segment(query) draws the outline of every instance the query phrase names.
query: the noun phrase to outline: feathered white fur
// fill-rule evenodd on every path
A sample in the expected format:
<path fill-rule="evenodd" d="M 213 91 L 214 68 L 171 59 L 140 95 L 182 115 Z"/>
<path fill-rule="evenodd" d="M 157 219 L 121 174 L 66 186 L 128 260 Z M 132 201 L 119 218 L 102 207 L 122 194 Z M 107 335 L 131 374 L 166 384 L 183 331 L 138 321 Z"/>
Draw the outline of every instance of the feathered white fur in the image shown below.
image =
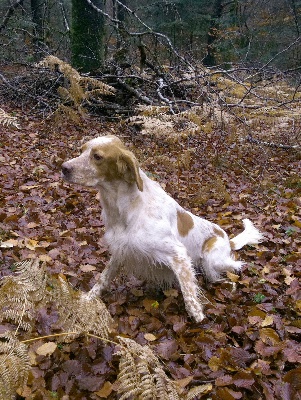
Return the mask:
<path fill-rule="evenodd" d="M 161 188 L 159 184 L 149 178 L 139 167 L 134 155 L 126 149 L 120 140 L 114 136 L 104 136 L 92 140 L 85 144 L 81 155 L 64 163 L 62 167 L 63 177 L 70 182 L 87 186 L 95 187 L 99 190 L 102 209 L 102 216 L 106 229 L 105 237 L 112 255 L 109 265 L 102 273 L 100 280 L 89 293 L 90 298 L 100 294 L 102 290 L 108 287 L 111 281 L 121 270 L 152 281 L 160 285 L 169 284 L 177 280 L 182 291 L 187 311 L 199 322 L 205 317 L 196 278 L 196 271 L 201 269 L 210 281 L 218 281 L 224 272 L 231 270 L 239 271 L 242 265 L 242 261 L 235 261 L 231 252 L 247 244 L 255 244 L 261 241 L 263 236 L 248 219 L 243 220 L 245 230 L 230 241 L 225 231 L 218 226 L 185 210 Z"/>

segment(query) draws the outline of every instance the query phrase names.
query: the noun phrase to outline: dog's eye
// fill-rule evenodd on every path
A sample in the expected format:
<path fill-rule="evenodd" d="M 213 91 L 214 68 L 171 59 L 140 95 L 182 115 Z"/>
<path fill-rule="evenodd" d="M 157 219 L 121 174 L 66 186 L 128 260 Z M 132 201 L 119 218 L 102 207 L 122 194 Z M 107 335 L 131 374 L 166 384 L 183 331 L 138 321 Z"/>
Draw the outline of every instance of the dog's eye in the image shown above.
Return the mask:
<path fill-rule="evenodd" d="M 95 160 L 100 161 L 102 158 L 99 154 L 95 153 L 93 156 Z"/>

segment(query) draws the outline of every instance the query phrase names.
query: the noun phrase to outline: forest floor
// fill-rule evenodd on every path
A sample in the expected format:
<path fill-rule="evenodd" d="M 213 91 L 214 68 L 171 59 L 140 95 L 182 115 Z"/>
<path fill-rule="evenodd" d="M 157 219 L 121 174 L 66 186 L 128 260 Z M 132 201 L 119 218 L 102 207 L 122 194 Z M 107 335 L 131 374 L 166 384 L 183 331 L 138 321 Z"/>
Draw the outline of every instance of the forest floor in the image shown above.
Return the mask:
<path fill-rule="evenodd" d="M 301 324 L 301 236 L 301 179 L 300 150 L 266 146 L 249 142 L 245 131 L 231 118 L 223 118 L 223 130 L 220 121 L 213 122 L 197 112 L 174 122 L 171 133 L 159 118 L 153 131 L 147 128 L 145 116 L 141 116 L 145 130 L 132 121 L 103 122 L 98 118 L 85 114 L 77 125 L 66 120 L 57 124 L 29 111 L 7 107 L 5 111 L 16 114 L 22 129 L 0 126 L 0 169 L 1 181 L 0 204 L 0 276 L 11 275 L 14 262 L 37 257 L 44 263 L 49 274 L 64 277 L 76 290 L 89 291 L 110 257 L 102 239 L 104 231 L 96 191 L 71 185 L 61 180 L 60 167 L 63 161 L 79 154 L 79 148 L 85 139 L 106 134 L 115 134 L 122 138 L 140 161 L 142 167 L 156 180 L 185 208 L 200 216 L 217 223 L 232 236 L 242 230 L 242 218 L 250 218 L 267 237 L 262 244 L 239 251 L 239 258 L 246 262 L 240 275 L 231 274 L 222 282 L 208 284 L 200 274 L 199 283 L 209 301 L 205 306 L 206 319 L 198 324 L 187 315 L 181 293 L 177 288 L 161 291 L 135 279 L 117 279 L 102 297 L 116 323 L 116 331 L 121 335 L 150 346 L 159 357 L 170 377 L 178 382 L 184 394 L 195 385 L 210 383 L 211 390 L 197 398 L 214 399 L 268 399 L 301 399 L 301 348 L 300 344 Z M 31 372 L 26 388 L 18 394 L 18 399 L 119 399 L 114 385 L 118 372 L 114 344 L 80 337 L 65 343 L 62 338 L 51 355 L 38 355 L 35 350 L 42 344 L 42 340 L 30 344 Z M 254 118 L 252 129 L 261 140 L 280 141 L 296 129 L 281 114 L 277 124 L 266 111 Z M 32 336 L 50 335 L 57 316 L 51 309 L 39 311 Z M 2 323 L 0 330 L 13 329 L 13 325 Z M 189 130 L 192 120 L 200 129 Z M 28 336 L 20 331 L 20 338 Z"/>

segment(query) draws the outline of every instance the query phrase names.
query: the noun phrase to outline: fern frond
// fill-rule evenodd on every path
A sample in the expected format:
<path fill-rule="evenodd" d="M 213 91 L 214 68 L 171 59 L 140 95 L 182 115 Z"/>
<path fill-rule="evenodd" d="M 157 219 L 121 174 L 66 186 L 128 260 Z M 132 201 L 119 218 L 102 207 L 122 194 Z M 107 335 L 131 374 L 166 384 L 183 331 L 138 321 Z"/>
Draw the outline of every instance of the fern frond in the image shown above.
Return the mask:
<path fill-rule="evenodd" d="M 46 284 L 46 275 L 44 269 L 39 267 L 39 260 L 28 260 L 16 264 L 16 274 L 12 276 L 8 276 L 3 278 L 0 285 L 0 320 L 10 320 L 26 331 L 29 331 L 33 328 L 35 315 L 38 303 L 41 306 L 46 300 L 47 295 Z"/>
<path fill-rule="evenodd" d="M 0 399 L 7 400 L 15 398 L 15 394 L 17 389 L 24 386 L 26 384 L 30 367 L 29 359 L 26 345 L 21 343 L 9 333 L 0 335 Z"/>
<path fill-rule="evenodd" d="M 5 126 L 12 126 L 18 129 L 20 129 L 20 126 L 18 122 L 16 117 L 12 116 L 4 111 L 4 110 L 0 108 L 0 124 L 1 124 Z"/>
<path fill-rule="evenodd" d="M 55 286 L 52 294 L 60 316 L 60 323 L 63 329 L 81 334 L 87 332 L 91 332 L 103 338 L 107 339 L 112 328 L 113 321 L 104 303 L 98 298 L 89 301 L 82 292 L 73 290 L 71 286 L 60 277 L 59 280 Z"/>
<path fill-rule="evenodd" d="M 65 102 L 73 102 L 71 95 L 68 89 L 64 87 L 60 86 L 59 88 L 58 86 L 57 92 L 61 99 Z"/>
<path fill-rule="evenodd" d="M 180 398 L 177 392 L 177 388 L 175 384 L 165 373 L 157 357 L 148 346 L 143 346 L 128 338 L 117 337 L 121 346 L 117 353 L 120 357 L 118 381 L 119 383 L 118 392 L 122 394 L 121 399 L 124 400 L 129 398 L 133 395 L 142 400 L 152 400 L 156 399 L 161 400 L 179 400 Z"/>
<path fill-rule="evenodd" d="M 121 357 L 119 365 L 119 369 L 120 371 L 117 378 L 119 382 L 119 387 L 118 392 L 122 394 L 119 400 L 124 400 L 130 398 L 135 395 L 139 395 L 141 393 L 139 385 L 139 378 L 135 362 L 132 354 L 123 352 L 124 354 L 118 353 Z"/>
<path fill-rule="evenodd" d="M 67 106 L 63 104 L 60 104 L 55 112 L 55 121 L 58 126 L 59 124 L 67 119 L 75 123 L 76 124 L 80 124 L 79 112 L 82 113 L 82 111 L 81 107 L 78 107 L 77 110 L 76 110 L 70 106 Z M 71 95 L 70 97 L 70 98 L 72 102 Z"/>
<path fill-rule="evenodd" d="M 57 70 L 67 77 L 67 78 L 72 79 L 79 81 L 80 79 L 80 75 L 71 65 L 52 55 L 50 55 L 41 60 L 37 65 L 37 67 L 41 67 L 48 68 L 53 71 Z"/>
<path fill-rule="evenodd" d="M 143 391 L 142 392 L 141 397 L 146 400 L 151 400 L 157 397 L 157 389 L 155 383 L 154 375 L 150 372 L 149 368 L 148 363 L 146 360 L 142 359 L 138 359 L 137 362 L 137 371 L 139 374 L 141 378 L 141 387 Z"/>
<path fill-rule="evenodd" d="M 15 273 L 14 278 L 17 284 L 23 286 L 28 291 L 31 301 L 37 303 L 44 300 L 47 290 L 46 286 L 47 284 L 47 277 L 46 272 L 44 266 L 40 266 L 40 263 L 38 259 L 31 260 L 27 260 L 20 262 L 14 264 L 15 269 Z"/>
<path fill-rule="evenodd" d="M 88 77 L 81 77 L 80 82 L 81 86 L 83 86 L 88 92 L 92 88 L 100 90 L 100 93 L 106 95 L 114 95 L 116 91 L 116 89 L 111 86 L 104 83 L 94 78 Z"/>
<path fill-rule="evenodd" d="M 57 279 L 47 275 L 43 267 L 40 267 L 38 260 L 30 260 L 15 264 L 16 270 L 15 275 L 4 277 L 1 282 L 0 287 L 0 320 L 12 321 L 21 328 L 27 331 L 31 331 L 34 325 L 37 310 L 43 306 L 51 303 L 55 305 L 60 316 L 59 322 L 64 330 L 81 333 L 90 332 L 107 339 L 111 330 L 113 321 L 103 302 L 98 298 L 88 301 L 82 292 L 73 290 L 71 286 L 61 278 Z"/>
<path fill-rule="evenodd" d="M 180 399 L 175 382 L 168 378 L 164 371 L 160 365 L 158 365 L 154 372 L 155 382 L 156 380 L 156 385 L 158 393 L 158 399 L 167 400 L 178 400 Z"/>
<path fill-rule="evenodd" d="M 202 385 L 194 387 L 189 391 L 187 395 L 185 400 L 195 400 L 199 399 L 199 395 L 201 394 L 205 394 L 209 393 L 212 389 L 212 384 L 204 384 L 206 385 Z"/>
<path fill-rule="evenodd" d="M 104 94 L 111 94 L 110 92 L 104 93 L 102 89 L 94 89 L 90 91 L 87 91 L 85 94 L 87 99 L 92 98 L 96 98 L 100 97 Z"/>
<path fill-rule="evenodd" d="M 136 365 L 133 353 L 125 346 L 123 344 L 117 353 L 120 357 L 119 368 L 119 373 L 117 379 L 119 383 L 118 391 L 121 395 L 120 400 L 126 400 L 132 396 L 141 394 L 140 381 L 140 377 Z M 125 338 L 119 338 L 119 341 L 126 344 L 127 343 Z"/>
<path fill-rule="evenodd" d="M 85 92 L 81 86 L 80 87 L 79 81 L 71 79 L 70 82 L 69 92 L 72 99 L 75 105 L 80 105 L 80 104 L 86 97 L 86 96 Z"/>
<path fill-rule="evenodd" d="M 69 64 L 63 61 L 56 57 L 51 55 L 46 57 L 36 65 L 39 67 L 43 67 L 48 68 L 53 71 L 58 71 L 63 74 L 67 81 L 66 87 L 58 87 L 58 93 L 63 100 L 72 101 L 76 106 L 80 105 L 83 100 L 92 96 L 98 97 L 101 95 L 113 95 L 116 90 L 112 87 L 94 78 L 90 77 L 82 76 Z"/>

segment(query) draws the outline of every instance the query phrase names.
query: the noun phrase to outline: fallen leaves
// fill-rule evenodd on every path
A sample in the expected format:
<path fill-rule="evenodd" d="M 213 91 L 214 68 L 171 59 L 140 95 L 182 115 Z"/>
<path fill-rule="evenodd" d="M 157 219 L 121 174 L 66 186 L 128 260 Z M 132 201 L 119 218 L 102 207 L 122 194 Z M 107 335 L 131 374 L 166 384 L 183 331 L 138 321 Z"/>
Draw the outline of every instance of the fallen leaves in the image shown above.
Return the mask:
<path fill-rule="evenodd" d="M 54 352 L 57 348 L 57 344 L 53 342 L 49 342 L 45 343 L 36 349 L 36 353 L 39 355 L 46 356 L 48 356 L 54 353 Z"/>
<path fill-rule="evenodd" d="M 271 149 L 264 150 L 241 142 L 231 141 L 231 135 L 220 138 L 218 132 L 200 132 L 187 139 L 180 137 L 174 142 L 164 136 L 157 138 L 135 135 L 122 124 L 117 128 L 120 134 L 133 139 L 130 145 L 142 163 L 183 206 L 212 221 L 220 223 L 231 236 L 241 231 L 241 218 L 248 217 L 266 234 L 267 240 L 259 246 L 245 248 L 238 254 L 246 263 L 241 274 L 229 272 L 225 281 L 210 285 L 199 275 L 199 281 L 209 301 L 205 308 L 206 319 L 200 324 L 194 323 L 187 315 L 180 290 L 176 287 L 162 291 L 157 288 L 150 288 L 140 281 L 120 279 L 112 283 L 110 290 L 104 294 L 104 300 L 115 320 L 118 333 L 124 337 L 129 337 L 143 345 L 148 344 L 164 363 L 164 367 L 189 399 L 210 397 L 214 400 L 242 399 L 257 400 L 264 397 L 268 400 L 299 399 L 301 350 L 300 345 L 301 324 L 300 273 L 301 268 L 300 209 L 301 202 L 300 161 L 295 154 Z M 30 121 L 31 127 L 25 131 L 10 132 L 9 128 L 1 130 L 1 142 L 0 171 L 2 176 L 0 198 L 0 234 L 1 276 L 12 274 L 10 267 L 15 261 L 36 257 L 45 263 L 47 270 L 84 291 L 88 291 L 95 282 L 108 260 L 107 248 L 102 239 L 104 230 L 95 191 L 70 186 L 60 180 L 60 161 L 71 158 L 83 135 L 107 133 L 108 127 L 89 117 L 86 126 L 67 126 L 63 133 L 51 127 L 45 131 L 40 119 Z M 24 397 L 46 399 L 50 397 L 80 399 L 116 399 L 117 377 L 118 373 L 114 345 L 94 339 L 85 340 L 78 338 L 71 341 L 29 345 L 29 355 L 32 371 L 24 391 L 19 393 Z M 40 310 L 34 333 L 37 337 L 56 330 L 57 314 L 51 308 Z M 178 157 L 182 150 L 192 145 L 187 167 Z M 210 141 L 213 137 L 218 146 L 214 148 Z"/>

